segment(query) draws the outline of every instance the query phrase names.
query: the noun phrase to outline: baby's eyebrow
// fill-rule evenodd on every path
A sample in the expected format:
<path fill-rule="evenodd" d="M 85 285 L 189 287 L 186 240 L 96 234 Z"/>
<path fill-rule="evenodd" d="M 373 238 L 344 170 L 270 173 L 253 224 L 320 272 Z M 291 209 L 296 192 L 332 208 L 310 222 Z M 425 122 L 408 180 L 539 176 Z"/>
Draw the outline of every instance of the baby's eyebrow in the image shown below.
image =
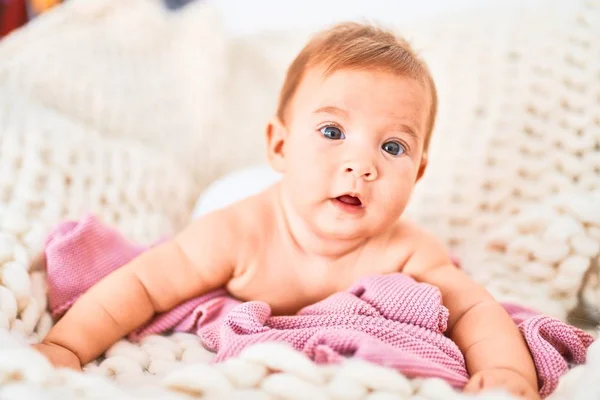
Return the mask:
<path fill-rule="evenodd" d="M 398 123 L 396 124 L 388 125 L 387 130 L 390 130 L 404 133 L 408 135 L 413 138 L 416 142 L 419 142 L 420 138 L 419 136 L 414 129 L 410 126 L 406 124 L 402 123 Z"/>
<path fill-rule="evenodd" d="M 324 113 L 331 114 L 335 115 L 339 117 L 345 118 L 349 115 L 347 111 L 335 106 L 323 106 L 314 111 L 313 113 L 316 114 Z"/>

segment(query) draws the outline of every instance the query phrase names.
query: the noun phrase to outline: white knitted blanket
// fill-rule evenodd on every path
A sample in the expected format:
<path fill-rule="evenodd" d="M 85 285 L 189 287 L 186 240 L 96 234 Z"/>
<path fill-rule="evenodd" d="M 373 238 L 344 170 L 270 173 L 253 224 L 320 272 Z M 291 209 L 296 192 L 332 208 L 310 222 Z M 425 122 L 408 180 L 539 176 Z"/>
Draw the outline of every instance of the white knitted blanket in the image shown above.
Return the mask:
<path fill-rule="evenodd" d="M 187 220 L 197 195 L 207 184 L 227 172 L 263 160 L 261 129 L 272 112 L 285 67 L 306 38 L 305 32 L 279 32 L 234 39 L 226 38 L 213 8 L 195 2 L 178 12 L 167 12 L 158 0 L 71 0 L 0 43 L 0 351 L 0 398 L 187 398 L 194 395 L 215 398 L 304 399 L 462 399 L 440 380 L 408 380 L 394 371 L 353 360 L 336 367 L 317 367 L 297 352 L 273 343 L 250 348 L 240 357 L 220 365 L 207 365 L 212 356 L 193 335 L 151 336 L 138 345 L 122 341 L 108 350 L 106 358 L 86 366 L 86 375 L 53 369 L 23 344 L 40 340 L 53 323 L 47 312 L 43 271 L 28 271 L 29 260 L 41 248 L 45 233 L 58 221 L 92 211 L 133 239 L 145 243 L 177 231 Z M 409 37 L 431 65 L 440 91 L 440 117 L 432 144 L 431 167 L 411 202 L 410 214 L 439 234 L 462 259 L 466 268 L 501 300 L 516 301 L 563 319 L 580 305 L 582 319 L 590 320 L 599 315 L 600 185 L 600 2 L 588 0 L 569 3 L 550 1 L 545 9 L 462 14 L 395 28 Z M 600 342 L 594 343 L 587 364 L 568 373 L 552 399 L 600 398 Z"/>

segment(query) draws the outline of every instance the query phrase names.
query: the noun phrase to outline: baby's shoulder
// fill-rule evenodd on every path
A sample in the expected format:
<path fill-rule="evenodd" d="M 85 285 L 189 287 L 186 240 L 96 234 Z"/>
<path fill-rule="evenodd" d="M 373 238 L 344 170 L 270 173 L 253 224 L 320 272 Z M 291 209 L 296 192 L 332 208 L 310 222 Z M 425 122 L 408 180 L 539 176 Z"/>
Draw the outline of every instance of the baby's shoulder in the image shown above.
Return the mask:
<path fill-rule="evenodd" d="M 274 214 L 274 196 L 271 189 L 269 188 L 252 196 L 250 196 L 234 204 L 233 205 L 230 211 L 235 218 L 244 228 L 253 230 L 254 231 L 262 226 L 268 225 L 275 219 Z"/>
<path fill-rule="evenodd" d="M 406 262 L 403 268 L 403 271 L 410 274 L 423 268 L 427 268 L 432 264 L 437 264 L 449 258 L 449 252 L 446 246 L 443 242 L 435 233 L 423 226 L 411 220 L 402 218 L 395 225 L 393 231 L 393 240 L 404 248 L 407 253 Z"/>
<path fill-rule="evenodd" d="M 253 237 L 261 237 L 265 235 L 273 229 L 275 218 L 274 212 L 273 197 L 270 188 L 240 200 L 221 210 L 221 219 L 227 223 L 229 229 L 244 243 L 249 243 Z"/>
<path fill-rule="evenodd" d="M 267 190 L 245 198 L 244 198 L 226 206 L 219 208 L 201 216 L 192 221 L 192 225 L 201 226 L 204 231 L 208 230 L 213 232 L 215 236 L 227 236 L 229 240 L 234 242 L 245 241 L 251 236 L 255 234 L 259 234 L 262 230 L 267 229 L 273 219 L 272 213 L 271 197 Z"/>
<path fill-rule="evenodd" d="M 195 265 L 228 266 L 238 267 L 241 260 L 247 262 L 256 253 L 256 249 L 264 247 L 264 237 L 268 237 L 269 222 L 267 200 L 259 194 L 215 210 L 197 217 L 180 232 L 175 236 L 174 240 L 189 259 L 193 261 Z"/>

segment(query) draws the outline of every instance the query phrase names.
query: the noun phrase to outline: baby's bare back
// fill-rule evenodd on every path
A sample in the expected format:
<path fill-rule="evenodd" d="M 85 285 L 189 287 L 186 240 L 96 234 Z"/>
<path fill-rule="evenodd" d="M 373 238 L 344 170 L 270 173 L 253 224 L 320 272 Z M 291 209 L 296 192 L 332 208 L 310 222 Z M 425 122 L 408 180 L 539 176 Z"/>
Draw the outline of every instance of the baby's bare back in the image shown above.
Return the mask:
<path fill-rule="evenodd" d="M 274 314 L 293 314 L 303 307 L 321 300 L 334 293 L 348 288 L 358 279 L 363 276 L 399 272 L 410 255 L 414 242 L 414 230 L 412 224 L 399 221 L 392 229 L 368 240 L 351 252 L 342 257 L 333 259 L 307 254 L 296 242 L 274 198 L 275 194 L 274 190 L 268 190 L 232 206 L 230 212 L 237 214 L 234 220 L 239 222 L 237 232 L 236 261 L 233 278 L 228 281 L 227 288 L 232 295 L 244 301 L 259 300 L 267 302 L 271 307 Z"/>

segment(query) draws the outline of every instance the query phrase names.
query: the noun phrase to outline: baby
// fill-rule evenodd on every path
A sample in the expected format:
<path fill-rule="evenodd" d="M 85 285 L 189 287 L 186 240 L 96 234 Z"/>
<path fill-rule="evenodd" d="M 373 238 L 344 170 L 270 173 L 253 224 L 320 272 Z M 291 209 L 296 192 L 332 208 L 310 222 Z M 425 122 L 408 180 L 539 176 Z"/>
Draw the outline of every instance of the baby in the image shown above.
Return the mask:
<path fill-rule="evenodd" d="M 402 217 L 414 187 L 425 172 L 437 105 L 436 89 L 427 68 L 405 41 L 382 29 L 356 23 L 342 23 L 313 37 L 291 64 L 280 95 L 278 111 L 266 127 L 267 152 L 271 166 L 282 175 L 282 179 L 265 190 L 222 209 L 201 216 L 180 233 L 113 272 L 86 292 L 56 324 L 43 341 L 34 346 L 56 365 L 78 368 L 99 356 L 121 338 L 159 313 L 220 286 L 242 301 L 261 300 L 269 304 L 275 314 L 289 314 L 347 288 L 362 276 L 400 272 L 437 287 L 450 314 L 447 334 L 463 352 L 471 379 L 464 390 L 474 392 L 493 387 L 505 388 L 517 396 L 538 398 L 536 372 L 525 341 L 506 311 L 484 289 L 453 264 L 446 248 L 430 233 Z"/>

